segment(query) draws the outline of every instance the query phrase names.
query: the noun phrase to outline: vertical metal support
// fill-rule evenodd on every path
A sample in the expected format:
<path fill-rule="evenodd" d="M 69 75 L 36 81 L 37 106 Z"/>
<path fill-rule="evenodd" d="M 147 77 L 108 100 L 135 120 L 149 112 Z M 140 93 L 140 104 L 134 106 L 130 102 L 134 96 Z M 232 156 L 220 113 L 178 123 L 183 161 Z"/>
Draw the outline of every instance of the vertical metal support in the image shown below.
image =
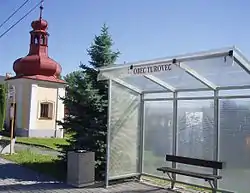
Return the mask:
<path fill-rule="evenodd" d="M 219 103 L 218 92 L 220 91 L 216 90 L 214 92 L 214 130 L 215 128 L 214 135 L 214 154 L 213 158 L 215 161 L 219 161 Z M 217 169 L 213 169 L 213 173 L 214 175 L 218 175 L 218 171 Z M 214 185 L 214 186 L 217 190 L 217 180 L 215 180 Z M 215 189 L 214 191 L 213 189 L 213 193 L 216 193 Z"/>
<path fill-rule="evenodd" d="M 59 88 L 57 88 L 57 94 L 55 95 L 57 95 L 55 103 L 55 108 L 56 116 L 56 120 L 57 120 L 58 112 L 58 102 L 60 98 L 59 95 Z M 57 125 L 57 121 L 56 121 L 55 122 L 55 127 L 54 134 L 54 138 L 57 138 L 57 127 L 58 129 Z"/>
<path fill-rule="evenodd" d="M 175 92 L 173 94 L 173 137 L 172 152 L 173 150 L 172 154 L 175 155 L 177 155 L 177 125 L 178 117 L 177 112 L 178 114 L 177 110 L 178 106 L 177 99 L 177 94 L 179 93 Z M 176 180 L 176 174 L 172 174 L 173 181 L 174 180 Z M 174 168 L 178 167 L 176 165 L 176 163 L 172 163 L 172 167 Z M 172 180 L 171 185 L 172 190 L 174 187 L 174 183 Z"/>
<path fill-rule="evenodd" d="M 144 94 L 141 94 L 140 101 L 140 135 L 139 152 L 139 164 L 140 164 L 139 166 L 140 180 L 142 179 L 143 168 L 144 152 L 144 141 L 145 125 L 145 113 L 144 108 L 145 110 L 144 104 L 145 106 L 144 101 Z"/>
<path fill-rule="evenodd" d="M 10 155 L 12 155 L 14 149 L 13 144 L 14 144 L 13 142 L 13 138 L 16 138 L 15 132 L 16 122 L 15 124 L 16 120 L 14 119 L 16 119 L 15 115 L 16 117 L 16 88 L 13 84 L 12 88 L 13 90 L 12 105 L 10 109 L 10 115 L 11 123 L 10 128 L 11 126 L 10 130 L 11 128 L 10 137 Z"/>
<path fill-rule="evenodd" d="M 112 95 L 111 97 L 112 93 L 112 81 L 110 78 L 108 81 L 108 115 L 107 126 L 107 130 L 106 147 L 106 163 L 105 180 L 105 187 L 107 188 L 109 185 L 109 170 L 110 148 L 110 137 L 111 121 L 111 111 Z"/>

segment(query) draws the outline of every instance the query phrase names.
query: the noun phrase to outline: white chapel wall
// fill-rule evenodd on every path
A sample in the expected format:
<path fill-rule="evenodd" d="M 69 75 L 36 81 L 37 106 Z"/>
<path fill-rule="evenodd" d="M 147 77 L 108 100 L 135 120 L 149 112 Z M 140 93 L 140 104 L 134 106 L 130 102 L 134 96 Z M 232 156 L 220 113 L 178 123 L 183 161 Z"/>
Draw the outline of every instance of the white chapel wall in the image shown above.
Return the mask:
<path fill-rule="evenodd" d="M 55 129 L 56 112 L 56 110 L 57 88 L 54 88 L 47 85 L 46 87 L 42 85 L 38 85 L 37 90 L 36 102 L 38 109 L 37 107 L 36 116 L 36 129 Z M 52 119 L 45 120 L 41 119 L 39 119 L 40 109 L 39 107 L 41 102 L 49 102 L 53 103 L 53 110 Z"/>

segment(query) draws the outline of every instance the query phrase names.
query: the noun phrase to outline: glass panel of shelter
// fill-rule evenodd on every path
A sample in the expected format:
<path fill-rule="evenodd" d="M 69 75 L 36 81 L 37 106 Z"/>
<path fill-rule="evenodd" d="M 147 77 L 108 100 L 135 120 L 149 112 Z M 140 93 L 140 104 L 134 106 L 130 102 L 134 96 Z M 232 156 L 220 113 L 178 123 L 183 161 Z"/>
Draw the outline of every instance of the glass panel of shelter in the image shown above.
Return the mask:
<path fill-rule="evenodd" d="M 181 90 L 190 90 L 205 89 L 209 89 L 209 87 L 198 77 L 189 73 L 184 69 L 177 64 L 173 64 L 170 71 L 167 71 L 152 73 L 152 75 L 176 89 L 176 91 Z M 122 80 L 142 90 L 143 91 L 160 91 L 169 90 L 165 88 L 150 80 L 146 78 L 142 75 L 128 75 L 124 77 L 119 77 L 120 72 L 116 72 L 117 70 L 112 71 L 114 72 L 110 71 L 109 74 Z M 201 60 L 194 60 L 184 63 L 190 68 L 194 67 L 188 64 L 203 64 L 203 66 L 199 67 L 200 72 L 195 70 L 197 69 L 193 68 L 201 77 L 207 78 L 202 73 L 199 73 L 204 71 L 203 69 L 204 67 L 205 71 L 211 66 L 212 66 L 214 61 L 211 59 L 205 59 Z M 222 58 L 224 62 L 223 57 L 220 57 L 220 63 Z M 220 69 L 218 73 L 221 73 Z M 208 73 L 209 75 L 209 71 L 208 69 Z M 218 60 L 217 63 L 218 65 Z"/>
<path fill-rule="evenodd" d="M 231 56 L 227 56 L 225 57 L 216 57 L 204 59 L 186 61 L 180 63 L 183 63 L 202 77 L 215 85 L 219 88 L 224 88 L 234 86 L 241 86 L 250 85 L 250 78 L 249 73 L 244 70 Z M 172 71 L 156 73 L 153 75 L 166 82 L 174 87 L 178 90 L 187 90 L 209 88 L 196 77 L 189 74 L 186 70 L 182 69 L 177 66 L 172 65 Z"/>
<path fill-rule="evenodd" d="M 138 88 L 143 91 L 163 91 L 167 89 L 161 86 L 144 77 L 145 76 L 128 76 L 126 77 L 120 79 L 124 81 L 125 81 L 125 82 L 134 86 Z"/>
<path fill-rule="evenodd" d="M 172 69 L 169 71 L 162 72 L 156 73 L 153 75 L 155 76 L 163 81 L 164 81 L 176 88 L 177 90 L 182 89 L 195 89 L 204 88 L 208 88 L 207 86 L 200 81 L 195 78 L 189 74 L 183 69 L 182 69 L 176 65 L 172 65 Z"/>
<path fill-rule="evenodd" d="M 249 132 L 247 128 L 249 121 L 249 98 L 245 99 L 240 99 L 225 98 L 228 96 L 232 96 L 250 95 L 250 89 L 239 90 L 224 90 L 234 86 L 239 86 L 239 89 L 243 86 L 250 86 L 250 75 L 231 57 L 226 57 L 216 57 L 199 60 L 189 60 L 182 62 L 203 77 L 222 89 L 219 92 L 219 96 L 224 97 L 219 99 L 219 107 L 220 111 L 216 119 L 215 117 L 214 94 L 213 90 L 207 91 L 201 90 L 208 87 L 204 84 L 195 78 L 184 70 L 177 66 L 170 71 L 157 73 L 153 73 L 152 75 L 166 82 L 176 88 L 178 92 L 177 115 L 177 143 L 177 155 L 183 155 L 209 159 L 213 159 L 216 152 L 213 147 L 217 138 L 217 129 L 220 128 L 219 142 L 219 157 L 229 162 L 229 168 L 220 174 L 226 176 L 219 185 L 226 189 L 236 188 L 230 186 L 232 181 L 239 179 L 246 179 L 249 175 L 244 171 L 249 168 L 247 164 L 249 159 L 249 150 L 245 149 L 250 147 Z M 115 70 L 111 70 L 115 77 L 144 91 L 150 91 L 144 94 L 144 99 L 153 99 L 156 101 L 145 101 L 147 116 L 150 117 L 154 114 L 160 113 L 165 117 L 169 113 L 169 121 L 172 116 L 173 107 L 172 92 L 168 93 L 166 89 L 149 80 L 142 75 L 128 76 L 125 78 L 119 77 L 119 72 Z M 147 137 L 157 138 L 162 133 L 172 129 L 172 126 L 168 120 L 162 123 L 160 119 L 154 122 L 150 120 L 151 126 L 146 129 L 148 133 Z M 151 145 L 153 140 L 147 138 L 144 149 L 145 162 L 151 161 L 148 163 L 144 163 L 144 166 L 158 164 L 156 159 L 152 161 L 146 158 L 151 156 L 148 151 L 152 149 L 155 157 L 159 152 L 159 146 L 166 146 L 166 142 L 172 141 L 172 133 L 168 136 L 169 140 Z M 231 145 L 237 147 L 238 144 L 241 153 L 240 157 L 244 152 L 242 161 L 234 160 L 236 153 L 239 158 L 239 152 L 228 154 L 222 148 L 228 148 L 228 141 L 235 142 Z M 247 192 L 249 189 L 249 183 L 241 185 L 241 192 Z M 198 92 L 180 92 L 183 90 L 194 89 L 202 89 Z M 206 99 L 193 100 L 193 96 L 210 97 Z M 156 132 L 151 131 L 160 126 L 155 126 L 156 123 L 162 124 L 162 127 Z M 235 164 L 240 165 L 240 171 L 237 167 L 237 174 L 234 173 Z M 219 128 L 214 125 L 219 115 Z M 196 180 L 190 182 L 206 185 L 200 181 Z M 183 177 L 178 177 L 178 179 L 183 181 L 190 180 Z M 127 75 L 127 68 L 123 67 L 124 74 Z M 178 168 L 187 168 L 182 165 L 178 164 Z M 152 172 L 148 166 L 144 168 L 148 170 L 147 172 Z M 164 112 L 158 108 L 165 106 Z M 234 124 L 229 123 L 232 116 Z M 173 143 L 169 143 L 169 152 Z M 162 97 L 170 100 L 161 101 Z M 234 140 L 237 132 L 238 140 Z M 160 92 L 156 94 L 157 89 Z M 235 105 L 231 102 L 238 103 Z M 243 141 L 245 146 L 243 148 Z"/>
<path fill-rule="evenodd" d="M 228 56 L 224 57 L 220 57 L 212 58 L 201 60 L 188 61 L 184 63 L 193 69 L 207 79 L 212 82 L 220 88 L 221 87 L 238 86 L 250 85 L 250 75 L 231 57 Z"/>
<path fill-rule="evenodd" d="M 219 88 L 224 88 L 232 86 L 241 86 L 250 85 L 250 76 L 232 57 L 228 56 L 223 57 L 215 57 L 204 59 L 198 59 L 181 62 L 201 77 L 213 84 Z M 198 77 L 189 73 L 189 72 L 176 64 L 177 65 L 173 64 L 170 71 L 158 72 L 151 74 L 160 80 L 168 84 L 173 87 L 177 91 L 194 90 L 203 90 L 210 88 Z M 129 75 L 124 71 L 128 71 L 126 67 L 125 68 L 110 70 L 109 74 L 122 80 L 129 84 L 130 84 L 144 91 L 151 92 L 162 91 L 170 91 L 162 86 L 144 77 L 144 75 Z M 121 77 L 119 71 L 123 71 Z"/>
<path fill-rule="evenodd" d="M 167 71 L 154 73 L 152 75 L 164 82 L 165 82 L 177 90 L 194 89 L 209 89 L 205 84 L 188 73 L 183 69 L 176 65 L 172 65 L 171 71 Z M 120 79 L 142 90 L 143 91 L 152 91 L 152 92 L 156 91 L 160 91 L 169 90 L 146 78 L 141 75 L 131 75 L 133 76 L 128 76 Z"/>
<path fill-rule="evenodd" d="M 101 79 L 105 79 L 105 76 L 112 79 L 115 78 L 119 79 L 128 84 L 141 90 L 142 91 L 170 91 L 168 90 L 148 79 L 143 76 L 136 76 L 138 75 L 132 76 L 128 75 L 128 69 L 126 68 L 116 68 L 118 69 L 114 69 L 106 71 L 105 72 L 100 74 L 99 77 Z"/>

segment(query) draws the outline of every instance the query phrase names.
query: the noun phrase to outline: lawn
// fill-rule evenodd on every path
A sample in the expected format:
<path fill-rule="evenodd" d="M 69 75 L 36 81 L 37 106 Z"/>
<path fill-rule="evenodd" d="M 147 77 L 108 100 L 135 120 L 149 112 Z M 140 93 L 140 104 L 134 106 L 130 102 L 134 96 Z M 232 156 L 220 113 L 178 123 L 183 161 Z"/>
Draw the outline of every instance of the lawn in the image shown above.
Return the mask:
<path fill-rule="evenodd" d="M 16 154 L 8 155 L 0 155 L 1 157 L 14 162 L 31 169 L 33 170 L 52 177 L 58 180 L 65 180 L 66 178 L 66 169 L 63 164 L 59 159 L 52 156 L 47 155 L 43 155 L 31 152 L 32 151 L 26 150 L 25 151 L 21 151 Z"/>
<path fill-rule="evenodd" d="M 48 148 L 59 151 L 61 150 L 61 147 L 59 146 L 68 145 L 67 139 L 68 139 L 72 136 L 68 134 L 69 135 L 65 135 L 65 138 L 34 138 L 22 137 L 18 137 L 16 138 L 16 142 L 19 143 L 30 145 L 38 146 L 46 148 Z M 9 137 L 4 137 L 6 136 L 2 137 L 5 139 L 9 139 Z"/>
<path fill-rule="evenodd" d="M 43 147 L 52 149 L 57 150 L 61 150 L 60 146 L 63 145 L 68 145 L 68 142 L 65 140 L 68 138 L 59 139 L 61 138 L 35 138 L 21 137 L 17 137 L 16 140 L 16 142 L 29 145 L 33 145 Z"/>
<path fill-rule="evenodd" d="M 19 151 L 15 154 L 9 155 L 0 155 L 0 157 L 1 157 L 14 162 L 23 166 L 39 172 L 55 178 L 55 179 L 60 180 L 62 181 L 66 179 L 66 168 L 65 166 L 60 159 L 54 156 L 40 154 L 33 152 L 28 149 L 27 150 Z M 66 135 L 64 139 L 56 138 L 39 138 L 17 137 L 15 142 L 19 143 L 36 146 L 53 149 L 59 151 L 61 150 L 60 146 L 67 145 L 68 145 L 67 139 L 68 139 L 72 136 L 70 135 Z M 9 137 L 4 136 L 3 139 L 9 139 Z"/>

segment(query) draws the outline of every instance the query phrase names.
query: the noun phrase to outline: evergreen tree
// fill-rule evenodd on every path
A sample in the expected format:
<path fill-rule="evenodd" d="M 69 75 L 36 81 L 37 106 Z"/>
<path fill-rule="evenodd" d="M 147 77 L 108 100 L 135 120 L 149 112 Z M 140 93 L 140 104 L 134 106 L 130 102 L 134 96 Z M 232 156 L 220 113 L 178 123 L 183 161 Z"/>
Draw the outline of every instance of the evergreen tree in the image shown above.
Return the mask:
<path fill-rule="evenodd" d="M 64 101 L 68 114 L 65 118 L 63 123 L 61 123 L 66 132 L 73 133 L 72 138 L 69 140 L 70 146 L 64 148 L 65 152 L 70 149 L 81 149 L 95 152 L 96 166 L 96 178 L 103 177 L 103 173 L 105 170 L 106 143 L 107 123 L 108 92 L 108 87 L 107 82 L 101 81 L 97 81 L 97 73 L 96 68 L 114 64 L 120 53 L 112 51 L 113 41 L 108 31 L 108 27 L 104 25 L 99 36 L 95 36 L 94 40 L 87 52 L 90 57 L 89 65 L 80 64 L 81 70 L 69 74 L 65 78 L 69 85 L 66 90 L 66 96 Z"/>
<path fill-rule="evenodd" d="M 0 130 L 2 130 L 4 126 L 5 117 L 6 109 L 6 88 L 5 84 L 0 84 Z"/>

